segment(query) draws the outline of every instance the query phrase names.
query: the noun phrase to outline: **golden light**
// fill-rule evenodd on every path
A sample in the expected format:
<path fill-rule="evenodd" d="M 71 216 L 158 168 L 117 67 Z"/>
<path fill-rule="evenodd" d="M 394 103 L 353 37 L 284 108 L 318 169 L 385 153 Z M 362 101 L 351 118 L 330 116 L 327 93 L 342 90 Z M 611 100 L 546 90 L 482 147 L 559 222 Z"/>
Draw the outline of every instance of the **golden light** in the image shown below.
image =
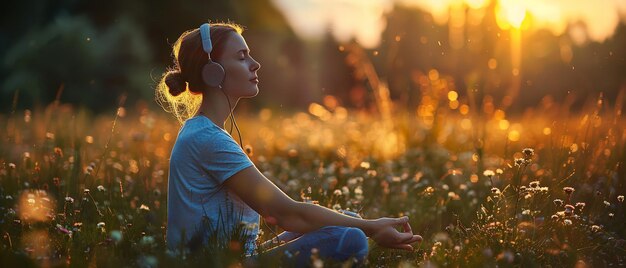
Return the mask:
<path fill-rule="evenodd" d="M 489 69 L 493 70 L 497 68 L 497 60 L 493 58 L 491 58 L 490 60 L 489 58 L 488 65 Z"/>
<path fill-rule="evenodd" d="M 518 29 L 521 27 L 526 15 L 527 10 L 522 1 L 516 0 L 500 0 L 496 7 L 496 21 L 499 27 L 504 30 L 508 29 L 512 27 Z"/>
<path fill-rule="evenodd" d="M 458 108 L 459 106 L 459 102 L 456 100 L 452 101 L 450 101 L 449 104 L 450 109 L 454 109 L 453 110 Z"/>
<path fill-rule="evenodd" d="M 498 123 L 499 128 L 502 130 L 507 130 L 509 128 L 509 124 L 510 125 L 508 120 L 500 120 Z"/>
<path fill-rule="evenodd" d="M 464 104 L 460 106 L 459 111 L 462 115 L 467 115 L 469 112 L 469 106 L 465 104 Z"/>
<path fill-rule="evenodd" d="M 519 141 L 520 137 L 520 133 L 516 130 L 513 130 L 508 133 L 508 139 L 511 141 Z"/>
<path fill-rule="evenodd" d="M 470 177 L 470 181 L 473 183 L 478 183 L 479 179 L 478 175 L 474 174 L 473 173 Z"/>
<path fill-rule="evenodd" d="M 470 120 L 466 118 L 461 120 L 461 124 L 460 124 L 462 128 L 462 129 L 466 130 L 470 130 L 472 126 L 472 124 L 471 120 Z"/>
<path fill-rule="evenodd" d="M 330 117 L 331 115 L 329 111 L 325 109 L 322 105 L 315 103 L 311 103 L 309 106 L 309 113 L 318 117 L 323 121 L 326 121 L 331 118 Z"/>
<path fill-rule="evenodd" d="M 458 93 L 455 91 L 449 91 L 448 94 L 448 99 L 451 101 L 456 101 L 458 98 Z"/>
<path fill-rule="evenodd" d="M 270 109 L 266 108 L 262 109 L 261 110 L 259 113 L 259 116 L 260 120 L 265 122 L 271 119 L 272 115 L 272 113 Z"/>
<path fill-rule="evenodd" d="M 488 5 L 489 1 L 487 0 L 465 0 L 465 2 L 470 8 L 475 9 L 479 9 L 484 7 Z"/>
<path fill-rule="evenodd" d="M 433 69 L 431 69 L 428 74 L 428 76 L 431 81 L 435 81 L 439 79 L 439 74 L 437 70 Z"/>
<path fill-rule="evenodd" d="M 493 116 L 495 120 L 501 120 L 505 118 L 505 113 L 504 111 L 500 109 L 496 109 Z"/>
<path fill-rule="evenodd" d="M 551 128 L 547 127 L 546 126 L 543 130 L 543 134 L 546 135 L 550 135 L 551 133 Z"/>
<path fill-rule="evenodd" d="M 49 221 L 54 218 L 55 212 L 55 200 L 44 191 L 42 190 L 37 190 L 33 191 L 24 191 L 20 196 L 18 206 L 19 216 L 21 220 L 29 222 L 45 222 Z"/>

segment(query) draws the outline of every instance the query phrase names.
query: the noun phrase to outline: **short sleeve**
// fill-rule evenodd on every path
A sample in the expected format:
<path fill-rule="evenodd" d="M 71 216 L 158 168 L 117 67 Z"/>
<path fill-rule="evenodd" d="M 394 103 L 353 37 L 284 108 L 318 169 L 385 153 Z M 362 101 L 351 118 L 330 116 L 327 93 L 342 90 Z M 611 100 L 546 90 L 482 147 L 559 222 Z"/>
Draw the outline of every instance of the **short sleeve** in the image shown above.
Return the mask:
<path fill-rule="evenodd" d="M 229 178 L 238 172 L 248 167 L 253 166 L 252 162 L 239 146 L 226 132 L 220 131 L 210 132 L 211 135 L 204 135 L 197 141 L 199 142 L 198 147 L 200 150 L 200 154 L 199 161 L 202 168 L 210 177 L 220 184 L 224 182 Z"/>

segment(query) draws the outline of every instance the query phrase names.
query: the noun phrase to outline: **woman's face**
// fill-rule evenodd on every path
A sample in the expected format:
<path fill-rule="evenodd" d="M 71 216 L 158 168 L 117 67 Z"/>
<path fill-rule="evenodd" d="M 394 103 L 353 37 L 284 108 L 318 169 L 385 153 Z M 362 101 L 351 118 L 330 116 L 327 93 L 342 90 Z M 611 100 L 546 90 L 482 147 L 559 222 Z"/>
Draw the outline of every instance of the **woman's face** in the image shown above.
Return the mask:
<path fill-rule="evenodd" d="M 256 96 L 259 92 L 258 85 L 259 81 L 257 76 L 257 72 L 261 65 L 249 55 L 250 51 L 242 35 L 235 33 L 230 33 L 225 43 L 225 48 L 219 62 L 225 70 L 225 76 L 222 85 L 223 89 L 229 96 L 237 98 L 247 98 Z"/>

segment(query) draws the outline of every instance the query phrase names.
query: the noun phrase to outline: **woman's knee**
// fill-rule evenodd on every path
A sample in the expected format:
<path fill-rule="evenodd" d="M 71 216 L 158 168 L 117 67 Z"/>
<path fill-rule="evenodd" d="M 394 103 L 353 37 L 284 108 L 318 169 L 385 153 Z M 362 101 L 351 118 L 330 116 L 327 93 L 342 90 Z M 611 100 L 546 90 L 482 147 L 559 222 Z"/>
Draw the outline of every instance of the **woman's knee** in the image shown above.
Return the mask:
<path fill-rule="evenodd" d="M 363 231 L 357 228 L 347 227 L 341 235 L 336 249 L 337 253 L 347 258 L 352 257 L 359 259 L 363 259 L 367 256 L 368 250 L 368 242 L 367 237 Z"/>

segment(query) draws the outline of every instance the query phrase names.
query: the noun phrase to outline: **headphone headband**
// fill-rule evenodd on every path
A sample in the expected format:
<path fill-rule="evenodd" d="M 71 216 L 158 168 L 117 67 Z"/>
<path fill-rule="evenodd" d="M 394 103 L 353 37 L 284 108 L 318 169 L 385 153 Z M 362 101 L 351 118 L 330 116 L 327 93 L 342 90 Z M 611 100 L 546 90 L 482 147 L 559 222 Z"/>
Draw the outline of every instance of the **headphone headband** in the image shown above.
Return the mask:
<path fill-rule="evenodd" d="M 210 27 L 209 23 L 205 23 L 200 26 L 200 31 L 203 49 L 209 56 L 209 60 L 210 58 L 210 54 L 212 50 L 212 44 L 210 36 Z"/>

